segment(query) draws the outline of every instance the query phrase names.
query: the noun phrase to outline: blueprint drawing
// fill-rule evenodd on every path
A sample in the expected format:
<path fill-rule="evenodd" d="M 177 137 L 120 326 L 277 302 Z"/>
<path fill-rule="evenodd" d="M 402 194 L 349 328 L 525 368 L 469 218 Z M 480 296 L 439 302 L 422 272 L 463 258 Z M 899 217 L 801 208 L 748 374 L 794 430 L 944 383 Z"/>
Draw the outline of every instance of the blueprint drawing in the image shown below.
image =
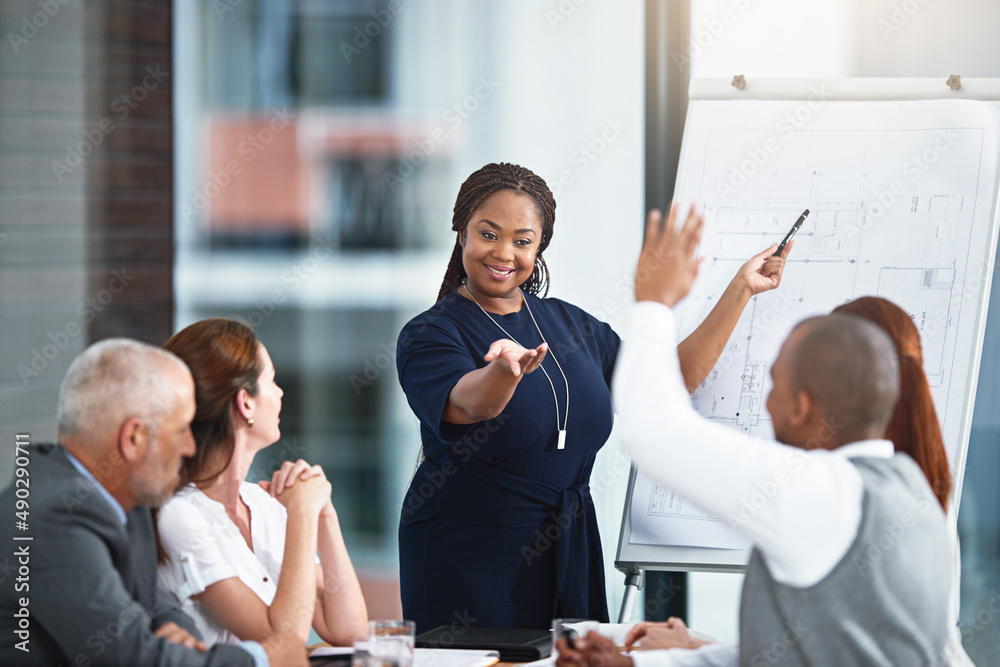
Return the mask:
<path fill-rule="evenodd" d="M 893 300 L 911 315 L 921 334 L 924 361 L 952 465 L 956 463 L 975 362 L 978 319 L 983 303 L 984 273 L 992 260 L 991 235 L 996 190 L 998 103 L 952 100 L 894 102 L 798 101 L 698 101 L 690 103 L 675 198 L 684 205 L 699 201 L 706 213 L 706 227 L 699 251 L 704 258 L 697 282 L 678 310 L 682 337 L 702 322 L 744 261 L 782 238 L 806 207 L 811 213 L 797 233 L 780 288 L 752 298 L 715 368 L 691 396 L 695 407 L 704 416 L 754 436 L 773 438 L 773 430 L 765 405 L 771 384 L 769 367 L 794 324 L 861 296 L 874 295 Z M 737 548 L 741 540 L 725 536 L 726 522 L 691 508 L 687 501 L 640 473 L 633 488 L 631 543 Z"/>

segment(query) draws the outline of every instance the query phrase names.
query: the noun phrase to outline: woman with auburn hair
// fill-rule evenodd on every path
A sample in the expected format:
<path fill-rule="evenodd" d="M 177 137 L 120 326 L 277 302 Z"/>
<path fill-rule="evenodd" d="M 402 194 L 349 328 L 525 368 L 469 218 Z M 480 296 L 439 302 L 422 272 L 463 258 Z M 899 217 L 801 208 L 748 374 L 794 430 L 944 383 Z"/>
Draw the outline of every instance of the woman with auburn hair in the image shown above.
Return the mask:
<path fill-rule="evenodd" d="M 893 441 L 896 451 L 908 454 L 920 466 L 943 510 L 948 510 L 952 481 L 947 455 L 928 382 L 923 369 L 922 351 L 919 333 L 911 317 L 897 305 L 883 298 L 866 296 L 855 299 L 834 309 L 833 313 L 854 315 L 870 321 L 884 330 L 891 338 L 896 348 L 900 364 L 900 396 L 884 438 Z"/>
<path fill-rule="evenodd" d="M 901 308 L 885 298 L 867 296 L 855 299 L 834 309 L 833 314 L 848 314 L 863 318 L 882 328 L 892 339 L 899 357 L 900 379 L 900 396 L 885 435 L 894 445 L 895 451 L 909 455 L 923 471 L 932 491 L 947 515 L 952 547 L 952 580 L 949 608 L 951 620 L 947 665 L 974 665 L 963 648 L 958 626 L 960 583 L 960 554 L 957 530 L 957 518 L 949 509 L 951 504 L 952 478 L 938 418 L 923 365 L 921 344 L 919 332 L 911 317 Z"/>
<path fill-rule="evenodd" d="M 404 616 L 425 630 L 459 621 L 494 628 L 549 628 L 553 617 L 573 617 L 608 621 L 602 549 L 589 482 L 595 458 L 611 432 L 613 417 L 610 383 L 621 339 L 609 326 L 576 306 L 548 297 L 549 272 L 543 256 L 553 237 L 556 204 L 552 193 L 541 177 L 517 164 L 488 164 L 470 175 L 459 190 L 451 221 L 456 240 L 436 304 L 403 327 L 397 343 L 397 372 L 407 400 L 420 422 L 423 458 L 404 499 L 399 530 L 401 591 Z M 779 257 L 776 243 L 743 264 L 703 323 L 677 349 L 689 392 L 698 387 L 715 364 L 751 296 L 778 287 L 791 243 Z M 599 235 L 578 243 L 590 263 L 618 261 L 601 250 Z M 666 217 L 668 227 L 684 219 L 675 205 Z M 687 217 L 699 221 L 703 216 L 693 207 Z M 651 221 L 661 221 L 661 212 L 651 211 Z M 608 224 L 606 234 L 621 233 Z"/>
<path fill-rule="evenodd" d="M 290 628 L 305 641 L 312 626 L 326 643 L 349 646 L 354 638 L 366 636 L 367 609 L 340 530 L 337 513 L 330 499 L 331 487 L 321 467 L 303 461 L 285 462 L 269 481 L 251 484 L 244 481 L 256 453 L 280 439 L 279 416 L 283 392 L 275 381 L 275 370 L 267 351 L 248 326 L 228 319 L 206 319 L 191 325 L 174 335 L 162 346 L 185 361 L 194 378 L 196 410 L 191 426 L 198 452 L 182 464 L 180 491 L 157 512 L 157 529 L 161 548 L 159 574 L 161 581 L 196 622 L 207 645 L 262 639 L 280 628 Z"/>

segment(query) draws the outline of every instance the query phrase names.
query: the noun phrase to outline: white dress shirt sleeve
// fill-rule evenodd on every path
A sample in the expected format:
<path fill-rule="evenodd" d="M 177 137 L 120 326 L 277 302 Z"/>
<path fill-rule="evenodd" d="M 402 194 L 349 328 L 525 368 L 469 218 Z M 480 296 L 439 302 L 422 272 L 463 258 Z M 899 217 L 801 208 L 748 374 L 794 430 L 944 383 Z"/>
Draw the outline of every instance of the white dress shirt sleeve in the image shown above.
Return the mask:
<path fill-rule="evenodd" d="M 860 525 L 863 488 L 860 474 L 846 458 L 823 450 L 808 451 L 749 436 L 730 427 L 708 421 L 693 409 L 680 371 L 674 313 L 666 306 L 653 302 L 637 302 L 617 362 L 613 383 L 618 432 L 638 467 L 700 507 L 724 518 L 762 551 L 772 575 L 782 583 L 802 587 L 813 585 L 826 576 L 848 551 Z"/>
<path fill-rule="evenodd" d="M 635 667 L 736 667 L 739 663 L 739 645 L 735 643 L 712 643 L 696 649 L 678 649 L 639 651 L 634 651 L 629 654 Z"/>

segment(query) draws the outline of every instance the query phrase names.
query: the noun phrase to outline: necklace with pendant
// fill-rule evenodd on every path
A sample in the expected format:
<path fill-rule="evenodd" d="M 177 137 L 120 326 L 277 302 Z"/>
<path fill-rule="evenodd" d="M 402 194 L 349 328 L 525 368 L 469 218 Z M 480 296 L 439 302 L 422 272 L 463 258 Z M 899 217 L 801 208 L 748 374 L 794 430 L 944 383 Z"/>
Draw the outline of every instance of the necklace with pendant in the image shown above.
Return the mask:
<path fill-rule="evenodd" d="M 565 415 L 561 425 L 557 395 L 553 381 L 543 366 L 539 366 L 549 383 L 552 391 L 555 405 L 558 436 L 557 449 L 564 449 L 565 445 L 568 423 L 569 399 L 569 384 L 566 376 L 550 346 L 548 351 L 563 378 L 566 390 Z M 510 339 L 519 345 L 523 346 L 492 317 L 479 303 L 471 293 L 467 286 L 463 283 L 466 293 L 485 315 Z M 518 288 L 522 296 L 523 303 L 528 312 L 531 319 L 543 342 L 548 345 L 543 333 L 534 317 L 523 291 Z"/>

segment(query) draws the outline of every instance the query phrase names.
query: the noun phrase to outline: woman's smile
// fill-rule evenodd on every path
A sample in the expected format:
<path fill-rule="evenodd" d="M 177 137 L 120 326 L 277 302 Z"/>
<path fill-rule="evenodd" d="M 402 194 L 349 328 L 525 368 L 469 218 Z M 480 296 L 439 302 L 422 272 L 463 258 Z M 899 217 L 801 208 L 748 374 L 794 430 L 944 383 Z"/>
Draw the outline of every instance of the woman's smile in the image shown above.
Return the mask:
<path fill-rule="evenodd" d="M 504 267 L 495 265 L 485 264 L 484 265 L 489 275 L 496 280 L 501 281 L 507 280 L 514 275 L 515 269 L 512 267 Z"/>

